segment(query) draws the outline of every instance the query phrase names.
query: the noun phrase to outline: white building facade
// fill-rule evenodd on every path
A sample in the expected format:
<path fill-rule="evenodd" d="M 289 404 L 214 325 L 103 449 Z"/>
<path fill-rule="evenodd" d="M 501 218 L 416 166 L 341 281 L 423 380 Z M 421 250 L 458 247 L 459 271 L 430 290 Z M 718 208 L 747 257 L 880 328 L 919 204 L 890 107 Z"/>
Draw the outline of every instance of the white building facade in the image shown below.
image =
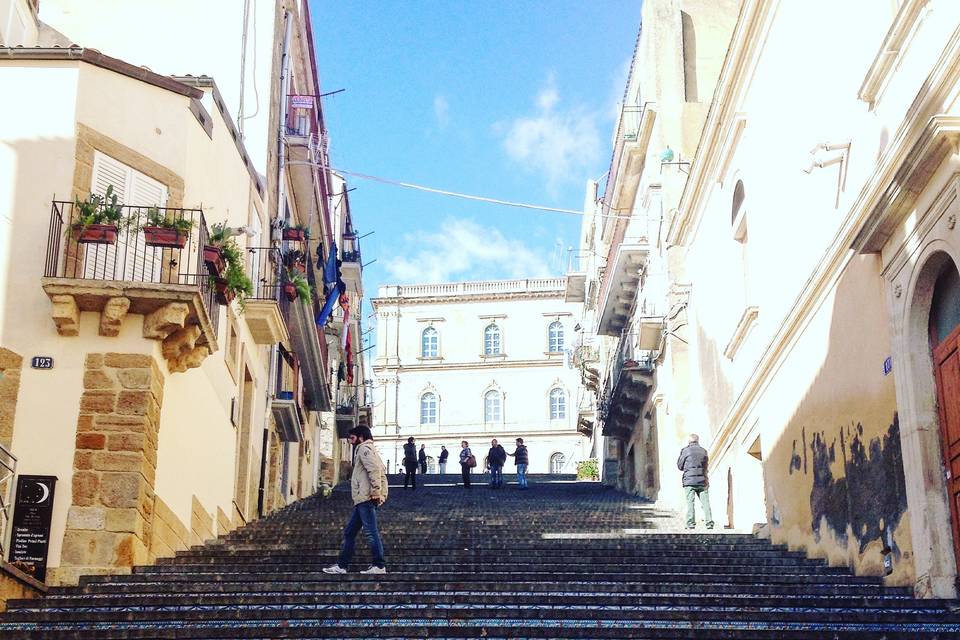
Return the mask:
<path fill-rule="evenodd" d="M 426 446 L 430 470 L 434 470 L 443 444 L 450 451 L 447 473 L 457 473 L 461 439 L 468 441 L 480 467 L 494 437 L 512 453 L 516 437 L 522 437 L 529 450 L 529 473 L 576 473 L 577 463 L 590 455 L 590 443 L 576 431 L 576 401 L 580 385 L 579 372 L 569 367 L 569 346 L 573 344 L 581 304 L 565 302 L 566 278 L 549 278 L 395 286 L 381 286 L 373 304 L 378 320 L 378 354 L 374 364 L 375 379 L 373 413 L 374 438 L 392 474 L 402 462 L 402 446 L 411 435 Z M 510 458 L 505 471 L 514 469 Z"/>

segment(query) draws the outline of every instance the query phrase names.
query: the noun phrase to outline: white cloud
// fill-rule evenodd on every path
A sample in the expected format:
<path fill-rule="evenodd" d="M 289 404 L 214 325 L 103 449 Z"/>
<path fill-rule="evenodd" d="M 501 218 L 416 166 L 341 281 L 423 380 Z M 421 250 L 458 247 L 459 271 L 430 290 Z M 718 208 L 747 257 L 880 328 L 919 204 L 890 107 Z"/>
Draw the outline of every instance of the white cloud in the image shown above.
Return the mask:
<path fill-rule="evenodd" d="M 547 259 L 521 241 L 509 238 L 496 228 L 482 226 L 470 220 L 450 218 L 442 223 L 438 231 L 421 233 L 405 238 L 405 245 L 415 247 L 415 253 L 388 258 L 385 267 L 389 277 L 397 283 L 429 283 L 483 279 L 541 277 L 551 275 Z"/>
<path fill-rule="evenodd" d="M 437 95 L 434 99 L 433 106 L 436 119 L 438 125 L 441 130 L 446 128 L 449 122 L 449 104 L 445 97 L 441 95 Z"/>
<path fill-rule="evenodd" d="M 510 158 L 529 171 L 542 174 L 549 190 L 554 191 L 562 184 L 569 182 L 581 185 L 599 159 L 601 145 L 597 125 L 597 114 L 576 107 L 565 110 L 556 108 L 561 99 L 552 73 L 536 97 L 537 111 L 534 115 L 516 118 L 505 126 L 501 122 L 494 125 L 494 133 L 506 132 L 503 142 L 504 148 Z"/>

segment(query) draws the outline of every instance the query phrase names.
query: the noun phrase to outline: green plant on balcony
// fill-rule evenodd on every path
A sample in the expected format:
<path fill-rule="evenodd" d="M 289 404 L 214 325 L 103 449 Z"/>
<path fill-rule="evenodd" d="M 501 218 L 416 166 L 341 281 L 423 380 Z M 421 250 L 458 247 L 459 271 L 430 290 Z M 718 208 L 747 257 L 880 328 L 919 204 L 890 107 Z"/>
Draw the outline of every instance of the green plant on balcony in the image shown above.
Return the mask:
<path fill-rule="evenodd" d="M 117 237 L 118 230 L 129 225 L 130 221 L 123 214 L 123 205 L 118 202 L 118 197 L 112 185 L 108 185 L 105 195 L 90 193 L 86 200 L 75 199 L 73 215 L 73 222 L 70 227 L 70 231 L 79 243 L 86 243 L 115 244 Z"/>
<path fill-rule="evenodd" d="M 283 258 L 284 265 L 289 269 L 298 271 L 302 274 L 306 272 L 306 256 L 305 252 L 297 249 L 291 249 L 284 253 Z"/>
<path fill-rule="evenodd" d="M 144 241 L 147 246 L 156 246 L 176 248 L 183 248 L 194 224 L 193 220 L 182 217 L 170 216 L 162 211 L 157 207 L 148 207 L 145 220 L 139 228 L 144 234 Z"/>
<path fill-rule="evenodd" d="M 592 458 L 578 462 L 577 467 L 577 480 L 599 480 L 599 463 L 597 459 Z"/>
<path fill-rule="evenodd" d="M 288 299 L 292 302 L 298 298 L 302 301 L 308 303 L 310 302 L 312 295 L 310 284 L 303 273 L 293 268 L 286 269 L 286 279 L 283 286 L 284 292 Z"/>
<path fill-rule="evenodd" d="M 238 249 L 235 243 L 231 242 L 221 248 L 226 264 L 226 268 L 222 276 L 214 279 L 217 299 L 220 304 L 229 304 L 236 298 L 243 309 L 246 298 L 253 295 L 253 283 L 247 275 Z"/>
<path fill-rule="evenodd" d="M 203 248 L 203 256 L 204 262 L 211 276 L 219 279 L 227 266 L 227 261 L 224 254 L 226 250 L 233 250 L 239 258 L 239 249 L 236 245 L 230 228 L 224 223 L 215 223 L 210 226 L 206 243 Z"/>
<path fill-rule="evenodd" d="M 309 230 L 307 226 L 298 224 L 290 226 L 284 228 L 282 234 L 282 239 L 286 241 L 304 241 L 309 238 Z"/>

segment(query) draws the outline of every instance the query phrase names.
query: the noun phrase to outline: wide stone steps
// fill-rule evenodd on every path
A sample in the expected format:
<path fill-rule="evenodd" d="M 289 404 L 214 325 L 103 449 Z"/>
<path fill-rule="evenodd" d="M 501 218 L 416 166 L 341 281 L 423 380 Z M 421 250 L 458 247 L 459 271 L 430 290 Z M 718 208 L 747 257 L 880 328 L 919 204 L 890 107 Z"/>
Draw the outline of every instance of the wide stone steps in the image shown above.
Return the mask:
<path fill-rule="evenodd" d="M 552 482 L 545 478 L 527 491 L 492 491 L 477 484 L 473 491 L 440 483 L 413 491 L 394 490 L 378 516 L 385 543 L 389 574 L 360 575 L 369 557 L 361 534 L 350 575 L 327 575 L 320 569 L 335 562 L 343 524 L 351 506 L 348 493 L 337 491 L 330 499 L 309 499 L 221 539 L 125 575 L 84 577 L 77 587 L 54 588 L 46 599 L 10 601 L 8 613 L 0 615 L 0 638 L 110 639 L 115 638 L 565 638 L 679 638 L 703 640 L 843 638 L 925 639 L 960 638 L 960 616 L 953 601 L 915 599 L 907 587 L 885 587 L 879 577 L 859 576 L 747 535 L 724 532 L 678 533 L 676 516 L 592 483 Z"/>

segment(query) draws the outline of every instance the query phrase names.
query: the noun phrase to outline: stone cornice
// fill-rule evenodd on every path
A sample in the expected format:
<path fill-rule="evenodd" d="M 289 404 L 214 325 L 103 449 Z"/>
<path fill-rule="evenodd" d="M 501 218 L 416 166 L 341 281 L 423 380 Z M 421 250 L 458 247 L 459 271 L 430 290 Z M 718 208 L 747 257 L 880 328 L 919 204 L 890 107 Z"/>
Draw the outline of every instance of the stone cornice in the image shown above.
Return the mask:
<path fill-rule="evenodd" d="M 505 361 L 499 359 L 482 362 L 423 364 L 414 364 L 390 366 L 386 365 L 373 365 L 374 373 L 428 371 L 447 371 L 492 369 L 561 367 L 565 364 L 563 358 L 559 356 L 548 359 Z"/>
<path fill-rule="evenodd" d="M 857 253 L 850 250 L 864 235 L 864 229 L 875 219 L 877 207 L 888 200 L 892 185 L 905 175 L 911 175 L 912 188 L 916 189 L 920 179 L 927 180 L 931 174 L 926 170 L 916 173 L 913 169 L 924 154 L 917 155 L 914 150 L 937 148 L 930 142 L 931 127 L 936 131 L 938 124 L 949 129 L 957 125 L 956 118 L 935 113 L 952 93 L 960 77 L 960 26 L 953 33 L 941 56 L 926 79 L 871 178 L 866 182 L 820 262 L 777 330 L 721 424 L 710 451 L 710 459 L 716 460 L 735 443 L 742 423 L 756 404 L 771 378 L 771 373 L 776 370 L 796 343 L 813 314 L 836 284 L 848 264 Z"/>
<path fill-rule="evenodd" d="M 496 301 L 531 299 L 557 299 L 563 302 L 565 290 L 558 291 L 526 292 L 507 292 L 479 294 L 441 295 L 425 297 L 397 297 L 375 298 L 371 299 L 371 303 L 374 309 L 384 305 L 398 305 L 407 306 L 414 305 Z"/>
<path fill-rule="evenodd" d="M 722 143 L 729 137 L 731 122 L 736 123 L 742 93 L 746 90 L 762 52 L 779 0 L 745 0 L 741 10 L 716 87 L 703 131 L 678 208 L 668 227 L 667 239 L 668 245 L 685 245 L 701 217 L 707 194 L 721 168 L 726 171 L 726 152 L 733 151 Z"/>
<path fill-rule="evenodd" d="M 929 0 L 905 0 L 901 5 L 863 81 L 858 93 L 858 98 L 872 105 L 875 101 L 898 61 L 902 56 L 904 45 L 909 37 L 914 33 L 923 9 L 927 6 Z"/>

